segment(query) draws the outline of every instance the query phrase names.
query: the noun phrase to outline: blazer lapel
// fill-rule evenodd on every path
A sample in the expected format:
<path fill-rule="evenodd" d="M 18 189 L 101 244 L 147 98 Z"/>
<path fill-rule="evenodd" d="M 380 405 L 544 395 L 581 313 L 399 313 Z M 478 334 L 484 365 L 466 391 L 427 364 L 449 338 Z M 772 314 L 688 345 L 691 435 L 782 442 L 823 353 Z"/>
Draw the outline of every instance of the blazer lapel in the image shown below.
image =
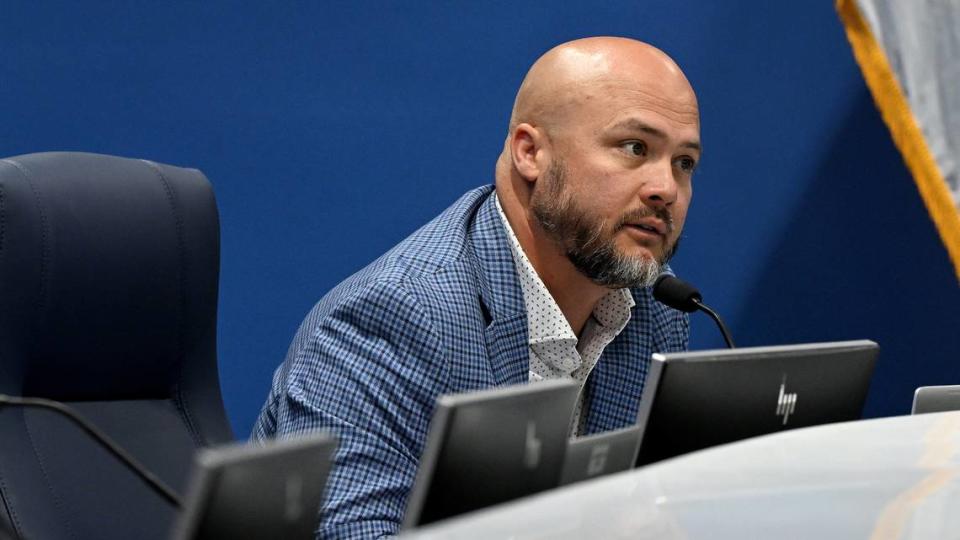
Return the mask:
<path fill-rule="evenodd" d="M 491 318 L 485 330 L 486 345 L 492 373 L 497 385 L 517 384 L 527 382 L 529 377 L 529 349 L 526 312 L 521 288 L 504 226 L 495 205 L 493 191 L 481 205 L 473 222 L 469 234 L 477 261 L 477 280 L 480 285 L 480 299 Z"/>
<path fill-rule="evenodd" d="M 655 326 L 648 323 L 655 317 L 651 311 L 653 302 L 649 289 L 631 289 L 636 302 L 630 321 L 621 333 L 607 346 L 588 379 L 587 395 L 589 410 L 585 431 L 589 434 L 626 427 L 636 423 L 640 400 L 648 370 L 651 353 L 668 351 L 667 337 L 661 332 L 652 332 Z"/>
<path fill-rule="evenodd" d="M 486 329 L 485 334 L 491 369 L 498 385 L 505 385 L 525 383 L 529 378 L 529 348 L 526 314 L 506 319 L 496 320 Z"/>

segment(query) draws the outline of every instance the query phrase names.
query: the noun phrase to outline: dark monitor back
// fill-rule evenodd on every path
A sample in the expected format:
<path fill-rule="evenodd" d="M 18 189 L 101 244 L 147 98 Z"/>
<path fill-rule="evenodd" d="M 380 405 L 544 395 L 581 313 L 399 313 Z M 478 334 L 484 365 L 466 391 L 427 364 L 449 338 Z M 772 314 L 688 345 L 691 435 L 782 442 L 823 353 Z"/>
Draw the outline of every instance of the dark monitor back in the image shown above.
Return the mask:
<path fill-rule="evenodd" d="M 333 437 L 320 434 L 266 442 L 262 444 L 236 444 L 205 450 L 199 454 L 183 512 L 173 536 L 176 540 L 196 540 L 225 538 L 266 539 L 313 539 L 319 518 L 319 511 L 337 443 Z"/>
<path fill-rule="evenodd" d="M 577 482 L 632 469 L 636 460 L 640 442 L 640 428 L 636 424 L 625 428 L 591 435 L 570 440 L 567 447 L 561 481 L 561 485 L 567 485 Z"/>
<path fill-rule="evenodd" d="M 911 414 L 919 414 L 937 412 L 942 412 L 960 410 L 960 385 L 946 385 L 942 386 L 933 386 L 919 387 L 915 391 Z"/>
<path fill-rule="evenodd" d="M 438 401 L 414 486 L 409 499 L 403 528 L 411 528 L 556 487 L 559 483 L 578 387 L 570 381 L 539 382 L 464 394 L 441 396 Z"/>
<path fill-rule="evenodd" d="M 654 354 L 642 397 L 638 423 L 644 429 L 637 462 L 638 466 L 709 447 L 794 428 L 860 419 L 879 349 L 876 343 L 866 340 L 855 341 L 664 354 Z"/>

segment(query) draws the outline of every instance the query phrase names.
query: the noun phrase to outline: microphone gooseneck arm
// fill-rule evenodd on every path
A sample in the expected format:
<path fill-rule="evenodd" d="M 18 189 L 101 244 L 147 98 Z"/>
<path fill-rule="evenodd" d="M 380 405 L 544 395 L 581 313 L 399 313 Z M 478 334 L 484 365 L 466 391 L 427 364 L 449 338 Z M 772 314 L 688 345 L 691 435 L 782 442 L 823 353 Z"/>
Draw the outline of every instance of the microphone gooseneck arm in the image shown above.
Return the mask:
<path fill-rule="evenodd" d="M 52 410 L 70 419 L 86 433 L 142 480 L 153 490 L 175 508 L 182 508 L 183 504 L 179 496 L 168 486 L 141 464 L 131 455 L 114 442 L 104 433 L 84 419 L 72 409 L 64 404 L 56 401 L 40 398 L 17 397 L 0 394 L 0 405 L 41 408 Z"/>
<path fill-rule="evenodd" d="M 657 278 L 653 286 L 653 295 L 656 300 L 670 307 L 687 313 L 691 313 L 698 310 L 702 311 L 712 318 L 719 328 L 727 345 L 731 349 L 735 347 L 729 331 L 719 315 L 702 302 L 702 296 L 696 288 L 689 284 L 670 274 L 664 273 Z"/>
<path fill-rule="evenodd" d="M 712 318 L 716 322 L 727 345 L 731 349 L 735 348 L 734 342 L 728 329 L 725 324 L 717 313 L 697 299 L 693 299 L 692 301 L 700 311 L 702 311 Z"/>

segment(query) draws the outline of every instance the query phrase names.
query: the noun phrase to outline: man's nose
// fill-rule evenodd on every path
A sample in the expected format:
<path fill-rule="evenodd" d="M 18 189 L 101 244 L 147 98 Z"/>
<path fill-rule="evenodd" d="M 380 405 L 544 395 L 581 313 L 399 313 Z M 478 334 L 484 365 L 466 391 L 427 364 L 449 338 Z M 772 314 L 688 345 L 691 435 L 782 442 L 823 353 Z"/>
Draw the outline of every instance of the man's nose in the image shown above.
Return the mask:
<path fill-rule="evenodd" d="M 641 171 L 642 175 L 640 189 L 640 196 L 644 203 L 651 207 L 669 207 L 676 201 L 678 188 L 672 165 L 669 160 L 660 160 L 650 164 L 646 171 Z"/>

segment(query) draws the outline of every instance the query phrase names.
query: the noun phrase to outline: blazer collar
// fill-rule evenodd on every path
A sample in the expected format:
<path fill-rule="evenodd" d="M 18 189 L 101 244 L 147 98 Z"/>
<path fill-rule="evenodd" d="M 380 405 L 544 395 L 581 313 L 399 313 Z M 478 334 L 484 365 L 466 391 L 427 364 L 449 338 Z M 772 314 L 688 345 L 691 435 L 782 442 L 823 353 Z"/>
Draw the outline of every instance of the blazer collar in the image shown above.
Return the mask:
<path fill-rule="evenodd" d="M 521 288 L 504 226 L 495 206 L 494 192 L 492 188 L 477 211 L 469 233 L 477 263 L 477 277 L 480 288 L 480 300 L 489 318 L 485 333 L 487 348 L 493 374 L 498 385 L 526 383 L 529 377 L 529 349 L 526 311 Z"/>
<path fill-rule="evenodd" d="M 650 361 L 649 355 L 653 352 L 670 350 L 668 339 L 664 332 L 656 332 L 651 321 L 656 319 L 655 311 L 656 305 L 649 288 L 643 289 L 633 288 L 632 293 L 636 301 L 630 320 L 625 328 L 605 349 L 590 376 L 586 390 L 590 407 L 585 428 L 585 435 L 626 427 L 636 423 L 640 401 Z"/>

